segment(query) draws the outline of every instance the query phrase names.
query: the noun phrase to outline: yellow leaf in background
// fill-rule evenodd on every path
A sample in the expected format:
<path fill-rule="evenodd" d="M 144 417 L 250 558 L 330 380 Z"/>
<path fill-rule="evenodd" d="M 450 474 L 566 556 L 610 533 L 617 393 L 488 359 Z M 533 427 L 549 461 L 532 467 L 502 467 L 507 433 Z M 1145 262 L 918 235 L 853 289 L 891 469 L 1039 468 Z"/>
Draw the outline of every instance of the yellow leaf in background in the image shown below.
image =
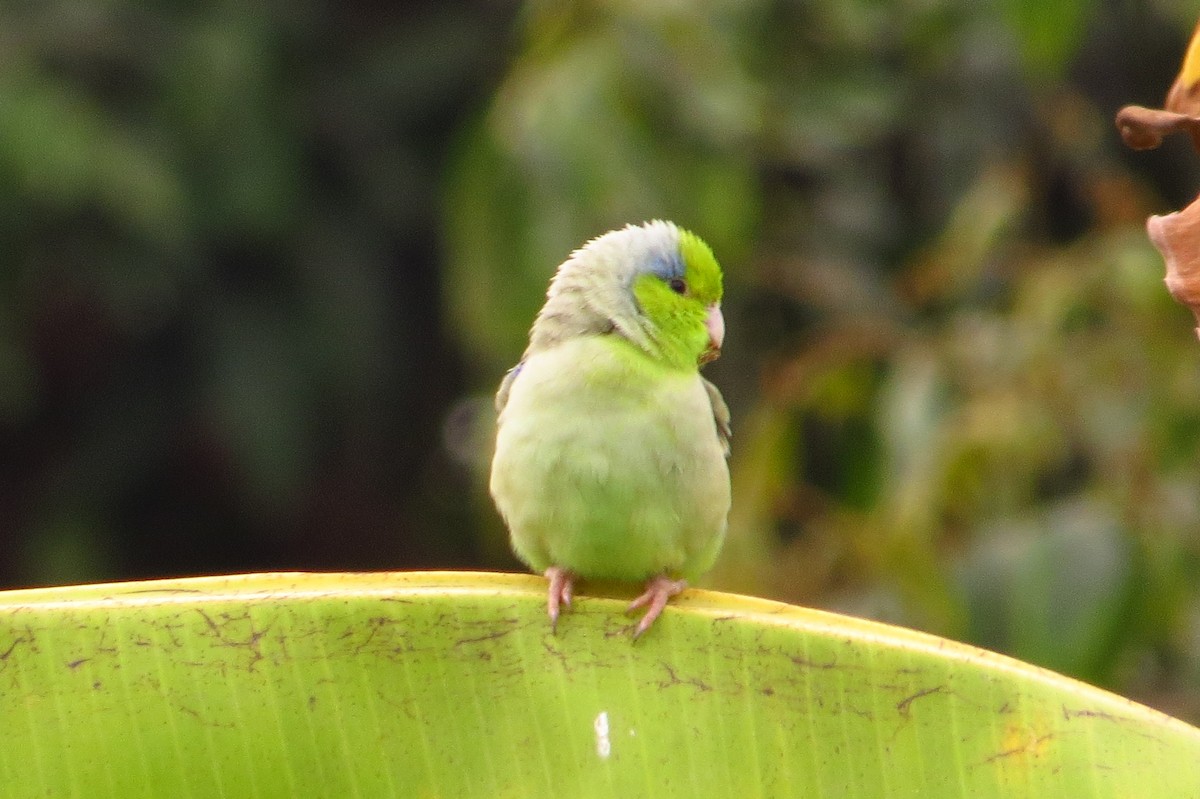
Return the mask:
<path fill-rule="evenodd" d="M 1192 36 L 1179 73 L 1170 89 L 1164 106 L 1166 110 L 1191 116 L 1197 116 L 1200 111 L 1200 25 L 1198 25 Z"/>

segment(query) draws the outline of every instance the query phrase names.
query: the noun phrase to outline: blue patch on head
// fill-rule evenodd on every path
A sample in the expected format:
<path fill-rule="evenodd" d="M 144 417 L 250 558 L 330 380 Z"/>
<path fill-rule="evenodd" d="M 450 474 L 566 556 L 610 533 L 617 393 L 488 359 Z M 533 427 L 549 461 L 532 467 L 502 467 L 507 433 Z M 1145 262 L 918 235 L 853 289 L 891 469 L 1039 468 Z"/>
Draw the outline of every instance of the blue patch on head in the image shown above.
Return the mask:
<path fill-rule="evenodd" d="M 648 271 L 666 281 L 685 277 L 686 268 L 683 259 L 677 248 L 672 248 L 668 250 L 650 252 Z"/>

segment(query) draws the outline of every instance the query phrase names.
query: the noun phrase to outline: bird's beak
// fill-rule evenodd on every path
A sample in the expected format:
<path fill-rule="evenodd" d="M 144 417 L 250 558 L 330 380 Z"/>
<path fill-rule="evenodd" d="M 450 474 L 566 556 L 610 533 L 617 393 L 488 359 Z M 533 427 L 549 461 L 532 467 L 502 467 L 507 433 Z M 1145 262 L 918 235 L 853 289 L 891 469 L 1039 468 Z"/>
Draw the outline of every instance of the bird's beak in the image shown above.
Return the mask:
<path fill-rule="evenodd" d="M 714 303 L 709 306 L 705 321 L 705 326 L 709 336 L 709 342 L 708 346 L 701 356 L 699 361 L 702 365 L 717 359 L 720 354 L 725 332 L 725 325 L 719 303 Z"/>

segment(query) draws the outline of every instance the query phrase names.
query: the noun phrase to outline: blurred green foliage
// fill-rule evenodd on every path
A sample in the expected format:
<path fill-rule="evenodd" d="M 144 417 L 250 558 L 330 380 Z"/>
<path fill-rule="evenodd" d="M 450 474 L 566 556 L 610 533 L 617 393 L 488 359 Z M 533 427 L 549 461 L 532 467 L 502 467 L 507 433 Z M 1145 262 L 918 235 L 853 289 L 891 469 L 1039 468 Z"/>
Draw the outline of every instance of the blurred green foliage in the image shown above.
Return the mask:
<path fill-rule="evenodd" d="M 1186 204 L 1200 189 L 1200 162 L 1181 142 L 1147 155 L 1123 152 L 1110 120 L 1120 104 L 1157 104 L 1170 83 L 1194 21 L 1184 3 L 789 0 L 464 2 L 231 4 L 53 1 L 0 6 L 0 579 L 9 584 L 282 568 L 516 567 L 483 487 L 490 442 L 490 392 L 520 351 L 553 269 L 582 240 L 631 221 L 668 217 L 703 234 L 727 269 L 727 349 L 709 371 L 735 410 L 734 503 L 729 543 L 710 585 L 896 621 L 986 645 L 1123 691 L 1193 720 L 1200 719 L 1200 354 L 1189 313 L 1172 304 L 1161 284 L 1162 264 L 1141 230 L 1144 217 Z"/>
<path fill-rule="evenodd" d="M 0 272 L 0 579 L 11 585 L 116 577 L 274 568 L 468 564 L 476 561 L 467 518 L 453 494 L 469 484 L 440 449 L 439 418 L 464 382 L 461 360 L 440 314 L 438 193 L 450 135 L 484 100 L 503 66 L 515 7 L 503 4 L 406 4 L 403 10 L 367 3 L 326 4 L 309 0 L 276 4 L 58 1 L 0 5 L 0 238 L 5 256 Z"/>

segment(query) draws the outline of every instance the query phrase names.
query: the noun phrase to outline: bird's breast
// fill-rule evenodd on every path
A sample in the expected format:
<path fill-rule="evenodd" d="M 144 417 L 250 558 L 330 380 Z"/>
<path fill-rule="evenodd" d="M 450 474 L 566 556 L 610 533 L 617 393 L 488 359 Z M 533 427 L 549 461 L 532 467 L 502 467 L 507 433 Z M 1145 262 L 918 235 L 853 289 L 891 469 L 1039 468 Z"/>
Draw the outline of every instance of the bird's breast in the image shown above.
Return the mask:
<path fill-rule="evenodd" d="M 565 565 L 584 575 L 634 579 L 666 571 L 685 573 L 706 568 L 723 533 L 729 505 L 729 476 L 707 393 L 697 373 L 648 369 L 600 341 L 561 347 L 527 358 L 500 416 L 490 489 L 510 527 L 515 547 L 536 569 L 545 564 Z"/>
<path fill-rule="evenodd" d="M 551 479 L 574 481 L 583 491 L 588 483 L 600 485 L 640 480 L 648 490 L 673 489 L 676 482 L 706 477 L 715 467 L 717 481 L 724 471 L 724 455 L 713 424 L 711 406 L 698 374 L 663 369 L 649 363 L 637 352 L 624 352 L 605 338 L 579 340 L 528 358 L 512 389 L 499 421 L 496 456 L 505 464 Z"/>

